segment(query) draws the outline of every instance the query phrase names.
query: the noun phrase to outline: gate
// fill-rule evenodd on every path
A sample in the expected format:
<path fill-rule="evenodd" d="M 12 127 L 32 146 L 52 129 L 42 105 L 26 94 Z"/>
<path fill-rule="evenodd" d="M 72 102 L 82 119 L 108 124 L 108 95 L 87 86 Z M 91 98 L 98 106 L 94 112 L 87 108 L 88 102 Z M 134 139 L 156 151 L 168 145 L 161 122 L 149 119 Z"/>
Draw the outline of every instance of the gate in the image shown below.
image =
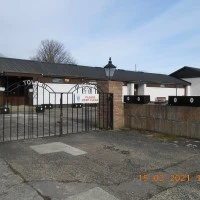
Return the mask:
<path fill-rule="evenodd" d="M 36 138 L 41 137 L 61 135 L 70 133 L 85 132 L 104 129 L 113 129 L 113 95 L 109 93 L 104 93 L 96 85 L 88 84 L 80 84 L 76 85 L 67 92 L 57 92 L 47 84 L 35 81 L 25 80 L 14 84 L 13 84 L 6 88 L 6 89 L 0 97 L 0 142 L 11 141 L 15 140 Z"/>

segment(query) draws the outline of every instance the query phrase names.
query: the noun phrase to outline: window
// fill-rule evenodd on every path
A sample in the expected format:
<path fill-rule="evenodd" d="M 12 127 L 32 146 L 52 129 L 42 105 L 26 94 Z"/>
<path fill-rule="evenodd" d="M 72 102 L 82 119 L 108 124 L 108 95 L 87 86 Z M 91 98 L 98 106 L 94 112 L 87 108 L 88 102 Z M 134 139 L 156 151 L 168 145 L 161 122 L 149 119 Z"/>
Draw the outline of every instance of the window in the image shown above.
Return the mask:
<path fill-rule="evenodd" d="M 59 84 L 63 83 L 63 79 L 59 78 L 55 78 L 51 81 L 54 83 L 61 83 Z"/>

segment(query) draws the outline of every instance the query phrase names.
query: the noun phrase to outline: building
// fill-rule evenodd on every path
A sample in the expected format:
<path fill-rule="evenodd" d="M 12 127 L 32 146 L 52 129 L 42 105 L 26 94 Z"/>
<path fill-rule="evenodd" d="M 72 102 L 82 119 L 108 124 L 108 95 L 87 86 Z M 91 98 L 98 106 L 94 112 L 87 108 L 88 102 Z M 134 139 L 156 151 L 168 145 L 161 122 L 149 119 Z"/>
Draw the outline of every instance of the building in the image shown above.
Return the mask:
<path fill-rule="evenodd" d="M 8 58 L 4 58 L 0 57 L 0 97 L 6 94 L 8 101 L 12 101 L 12 104 L 32 104 L 33 101 L 30 102 L 31 88 L 33 84 L 30 84 L 30 87 L 27 86 L 27 92 L 15 86 L 18 84 L 26 84 L 39 82 L 40 83 L 44 83 L 55 92 L 68 92 L 71 88 L 77 84 L 87 84 L 91 82 L 94 83 L 100 80 L 107 80 L 104 69 L 103 67 L 94 67 L 77 65 L 65 64 L 56 64 L 41 62 L 27 60 Z M 117 69 L 114 74 L 112 78 L 113 81 L 118 81 L 122 82 L 123 91 L 123 95 L 150 95 L 151 101 L 155 101 L 157 97 L 165 97 L 167 101 L 169 95 L 188 95 L 188 92 L 190 84 L 187 80 L 182 80 L 172 75 L 168 75 L 152 73 L 139 72 L 129 71 Z M 0 104 L 4 104 L 2 98 L 0 98 Z M 24 98 L 25 95 L 28 98 Z"/>
<path fill-rule="evenodd" d="M 192 67 L 185 66 L 170 74 L 170 76 L 180 79 L 181 79 L 190 83 L 192 84 L 189 86 L 187 86 L 186 95 L 189 96 L 200 96 L 200 69 Z"/>
<path fill-rule="evenodd" d="M 187 87 L 191 84 L 187 82 L 167 75 L 161 74 L 149 73 L 141 72 L 137 72 L 118 70 L 115 77 L 119 80 L 124 82 L 125 84 L 123 87 L 123 94 L 126 95 L 150 95 L 150 99 L 153 103 L 159 97 L 164 97 L 167 101 L 169 96 L 187 95 L 186 94 Z"/>

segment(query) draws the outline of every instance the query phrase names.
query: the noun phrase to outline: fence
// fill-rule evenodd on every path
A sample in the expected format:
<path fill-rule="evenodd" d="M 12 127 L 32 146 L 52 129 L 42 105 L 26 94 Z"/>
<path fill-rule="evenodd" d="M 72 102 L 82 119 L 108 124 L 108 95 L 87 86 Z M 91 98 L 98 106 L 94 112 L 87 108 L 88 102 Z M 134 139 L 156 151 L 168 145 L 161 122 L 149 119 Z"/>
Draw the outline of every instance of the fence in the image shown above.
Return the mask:
<path fill-rule="evenodd" d="M 134 104 L 124 104 L 125 127 L 136 129 L 153 131 L 162 133 L 166 134 L 170 134 L 174 135 L 200 139 L 200 107 L 173 106 L 143 104 L 144 105 Z"/>

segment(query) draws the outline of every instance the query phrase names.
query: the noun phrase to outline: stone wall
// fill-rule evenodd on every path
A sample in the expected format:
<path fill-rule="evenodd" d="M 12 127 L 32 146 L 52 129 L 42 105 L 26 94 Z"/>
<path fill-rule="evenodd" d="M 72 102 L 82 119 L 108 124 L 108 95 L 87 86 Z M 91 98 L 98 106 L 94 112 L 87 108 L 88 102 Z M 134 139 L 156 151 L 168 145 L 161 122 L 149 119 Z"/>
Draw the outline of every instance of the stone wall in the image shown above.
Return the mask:
<path fill-rule="evenodd" d="M 200 139 L 200 107 L 192 107 L 174 106 L 156 105 L 152 105 L 146 104 L 148 105 L 130 104 L 124 104 L 124 113 L 125 127 L 137 129 L 153 131 L 168 134 L 187 137 L 192 138 L 196 138 Z"/>

